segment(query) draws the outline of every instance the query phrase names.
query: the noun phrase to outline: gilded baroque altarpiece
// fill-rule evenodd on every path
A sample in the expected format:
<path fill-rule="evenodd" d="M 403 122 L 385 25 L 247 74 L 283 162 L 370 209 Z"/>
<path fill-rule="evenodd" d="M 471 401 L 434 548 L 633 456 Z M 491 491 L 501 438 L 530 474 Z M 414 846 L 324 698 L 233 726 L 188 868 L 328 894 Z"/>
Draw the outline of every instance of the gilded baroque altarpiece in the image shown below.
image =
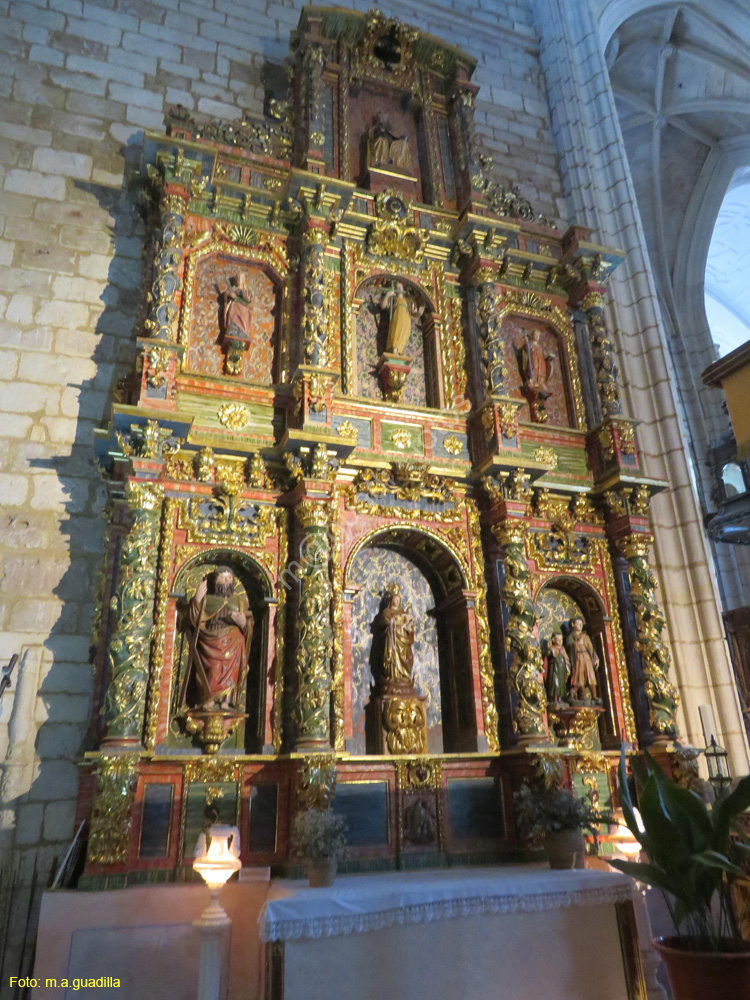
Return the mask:
<path fill-rule="evenodd" d="M 350 865 L 383 866 L 436 859 L 505 857 L 520 849 L 511 793 L 525 777 L 554 772 L 566 784 L 607 794 L 620 742 L 666 748 L 675 737 L 676 699 L 649 560 L 649 498 L 667 485 L 644 476 L 631 417 L 623 413 L 605 306 L 608 279 L 622 257 L 576 225 L 563 232 L 492 171 L 474 136 L 474 60 L 444 42 L 380 14 L 307 7 L 292 38 L 287 93 L 269 95 L 265 116 L 221 123 L 171 108 L 164 135 L 147 135 L 142 184 L 153 240 L 136 365 L 97 440 L 97 455 L 109 487 L 109 555 L 102 574 L 95 636 L 98 695 L 78 812 L 91 818 L 87 878 L 94 884 L 180 877 L 207 816 L 240 825 L 244 863 L 290 865 L 289 826 L 296 809 L 326 800 L 337 777 L 334 805 L 350 818 Z M 223 608 L 232 676 L 210 689 L 211 599 Z M 231 600 L 217 585 L 233 577 Z M 550 685 L 555 662 L 563 685 Z"/>

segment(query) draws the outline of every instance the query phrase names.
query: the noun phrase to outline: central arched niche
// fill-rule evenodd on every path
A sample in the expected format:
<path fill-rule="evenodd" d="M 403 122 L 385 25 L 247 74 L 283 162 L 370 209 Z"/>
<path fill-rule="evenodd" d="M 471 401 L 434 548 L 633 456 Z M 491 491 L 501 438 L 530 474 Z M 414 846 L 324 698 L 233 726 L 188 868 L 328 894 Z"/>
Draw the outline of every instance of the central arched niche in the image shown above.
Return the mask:
<path fill-rule="evenodd" d="M 415 531 L 399 539 L 398 533 L 377 538 L 357 551 L 353 557 L 347 575 L 347 589 L 352 596 L 351 633 L 351 690 L 352 736 L 346 747 L 354 754 L 372 752 L 374 736 L 367 707 L 381 667 L 382 644 L 378 627 L 380 614 L 386 603 L 386 589 L 393 582 L 400 584 L 404 606 L 410 605 L 415 624 L 413 676 L 417 693 L 427 697 L 428 753 L 475 751 L 477 747 L 470 651 L 465 600 L 461 599 L 462 577 L 445 550 Z"/>
<path fill-rule="evenodd" d="M 252 753 L 261 753 L 263 748 L 266 681 L 266 654 L 268 642 L 268 598 L 270 594 L 268 579 L 258 565 L 250 558 L 238 552 L 218 549 L 203 551 L 182 567 L 176 575 L 170 594 L 170 618 L 174 623 L 174 652 L 170 712 L 170 723 L 167 741 L 167 746 L 187 749 L 194 746 L 193 740 L 182 731 L 177 718 L 182 710 L 179 698 L 189 658 L 188 641 L 186 634 L 180 626 L 189 601 L 193 596 L 202 579 L 218 565 L 229 566 L 236 576 L 236 592 L 245 597 L 253 617 L 253 632 L 249 651 L 247 673 L 243 702 L 238 708 L 248 716 L 244 723 L 223 745 L 227 748 Z"/>

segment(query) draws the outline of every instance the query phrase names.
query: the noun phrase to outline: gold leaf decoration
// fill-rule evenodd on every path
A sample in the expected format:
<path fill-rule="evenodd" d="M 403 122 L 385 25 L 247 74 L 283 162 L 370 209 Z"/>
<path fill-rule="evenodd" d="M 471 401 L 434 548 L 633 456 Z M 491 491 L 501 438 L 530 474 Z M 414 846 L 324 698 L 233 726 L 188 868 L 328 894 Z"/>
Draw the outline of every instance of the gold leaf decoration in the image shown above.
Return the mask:
<path fill-rule="evenodd" d="M 450 454 L 456 456 L 462 451 L 463 446 L 461 440 L 453 434 L 444 440 L 443 445 L 446 451 Z"/>
<path fill-rule="evenodd" d="M 250 414 L 246 406 L 238 403 L 226 403 L 221 406 L 217 413 L 218 418 L 221 424 L 231 430 L 239 431 L 246 427 L 249 422 Z"/>

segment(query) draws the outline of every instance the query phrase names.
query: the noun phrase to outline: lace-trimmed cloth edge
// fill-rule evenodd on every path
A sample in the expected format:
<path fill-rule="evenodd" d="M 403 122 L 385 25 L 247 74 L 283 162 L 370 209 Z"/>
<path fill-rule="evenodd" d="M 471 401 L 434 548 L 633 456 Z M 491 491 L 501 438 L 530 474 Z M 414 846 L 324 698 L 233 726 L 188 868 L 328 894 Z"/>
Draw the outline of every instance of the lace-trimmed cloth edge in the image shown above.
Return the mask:
<path fill-rule="evenodd" d="M 262 917 L 260 936 L 263 941 L 283 941 L 310 940 L 378 930 L 398 925 L 420 924 L 440 920 L 474 916 L 544 911 L 573 906 L 605 905 L 632 899 L 633 891 L 632 885 L 620 885 L 583 891 L 450 899 L 410 905 L 367 913 L 312 917 L 308 919 L 293 919 L 271 920 Z"/>

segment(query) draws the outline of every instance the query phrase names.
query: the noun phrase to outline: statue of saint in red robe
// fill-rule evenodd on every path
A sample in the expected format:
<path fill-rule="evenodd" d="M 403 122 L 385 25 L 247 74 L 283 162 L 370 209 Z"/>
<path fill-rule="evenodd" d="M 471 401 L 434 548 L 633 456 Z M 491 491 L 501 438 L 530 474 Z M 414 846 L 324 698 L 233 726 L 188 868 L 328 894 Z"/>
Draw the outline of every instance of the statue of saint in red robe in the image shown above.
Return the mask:
<path fill-rule="evenodd" d="M 182 703 L 190 708 L 206 711 L 239 710 L 247 673 L 248 655 L 252 633 L 253 619 L 244 598 L 234 593 L 236 583 L 233 571 L 229 567 L 218 566 L 210 576 L 204 578 L 189 603 L 186 629 L 189 641 L 189 663 L 183 688 Z"/>

